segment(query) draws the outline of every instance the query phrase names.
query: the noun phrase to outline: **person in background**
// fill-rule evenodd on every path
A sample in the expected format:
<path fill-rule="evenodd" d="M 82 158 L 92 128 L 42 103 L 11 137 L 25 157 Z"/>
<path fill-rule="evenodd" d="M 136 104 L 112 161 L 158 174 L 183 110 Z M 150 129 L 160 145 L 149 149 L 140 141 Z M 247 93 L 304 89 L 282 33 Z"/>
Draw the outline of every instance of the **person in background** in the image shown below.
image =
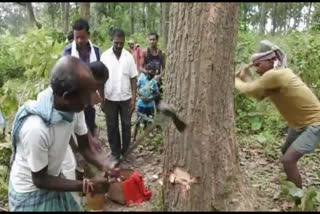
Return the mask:
<path fill-rule="evenodd" d="M 118 164 L 120 159 L 120 158 L 127 150 L 131 141 L 131 117 L 136 105 L 137 76 L 138 74 L 134 59 L 130 53 L 124 49 L 125 35 L 123 29 L 112 29 L 112 42 L 113 46 L 104 52 L 101 57 L 101 60 L 109 70 L 109 78 L 105 85 L 104 93 L 105 99 L 103 108 L 106 115 L 106 120 L 109 144 L 111 149 L 111 160 Z M 121 118 L 122 144 L 121 143 L 119 128 L 119 113 Z"/>
<path fill-rule="evenodd" d="M 141 59 L 142 55 L 140 46 L 138 44 L 137 45 L 133 39 L 130 39 L 128 43 L 128 44 L 130 48 L 130 52 L 133 56 L 135 61 L 135 63 L 137 67 L 138 73 L 140 74 Z"/>

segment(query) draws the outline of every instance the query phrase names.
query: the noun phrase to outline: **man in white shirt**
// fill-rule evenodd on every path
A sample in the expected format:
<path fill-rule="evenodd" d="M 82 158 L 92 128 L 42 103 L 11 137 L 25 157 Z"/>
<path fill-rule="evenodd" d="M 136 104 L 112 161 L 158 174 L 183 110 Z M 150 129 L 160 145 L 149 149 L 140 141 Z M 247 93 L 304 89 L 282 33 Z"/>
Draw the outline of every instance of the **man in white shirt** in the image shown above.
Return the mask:
<path fill-rule="evenodd" d="M 112 35 L 113 46 L 104 52 L 101 56 L 101 61 L 105 64 L 109 71 L 109 78 L 105 85 L 105 90 L 104 111 L 106 115 L 106 119 L 108 135 L 108 139 L 112 154 L 112 158 L 117 164 L 122 153 L 122 155 L 126 152 L 129 146 L 131 138 L 131 116 L 135 108 L 136 101 L 137 79 L 138 72 L 132 55 L 123 48 L 125 40 L 125 32 L 121 29 L 113 29 L 111 37 Z M 121 144 L 119 129 L 119 120 L 118 122 L 119 113 L 121 118 L 122 142 L 122 147 Z"/>
<path fill-rule="evenodd" d="M 97 89 L 97 84 L 92 75 L 88 67 L 77 58 L 71 56 L 67 56 L 60 59 L 53 68 L 50 80 L 50 86 L 39 94 L 36 101 L 29 101 L 22 106 L 17 112 L 12 131 L 13 154 L 10 165 L 11 166 L 9 190 L 9 201 L 10 211 L 82 211 L 81 207 L 72 197 L 71 192 L 97 193 L 107 192 L 109 187 L 108 179 L 85 179 L 82 181 L 67 179 L 61 173 L 70 139 L 72 133 L 76 134 L 80 152 L 87 161 L 93 164 L 99 169 L 110 173 L 114 173 L 115 169 L 104 157 L 89 146 L 88 139 L 88 132 L 85 121 L 83 110 L 86 106 L 90 104 L 92 95 Z"/>

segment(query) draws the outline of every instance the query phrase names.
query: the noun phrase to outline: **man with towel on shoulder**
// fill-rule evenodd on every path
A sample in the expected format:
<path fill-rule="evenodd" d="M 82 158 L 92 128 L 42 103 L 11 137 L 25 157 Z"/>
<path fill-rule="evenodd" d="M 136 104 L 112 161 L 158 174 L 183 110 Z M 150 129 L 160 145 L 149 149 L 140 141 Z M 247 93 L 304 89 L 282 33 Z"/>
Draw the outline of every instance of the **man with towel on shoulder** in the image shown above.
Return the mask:
<path fill-rule="evenodd" d="M 88 22 L 86 20 L 79 18 L 81 19 L 76 20 L 73 26 L 73 40 L 71 44 L 67 45 L 62 54 L 62 56 L 73 56 L 79 59 L 83 62 L 89 66 L 92 62 L 100 61 L 100 57 L 99 48 L 90 41 L 89 38 L 90 34 Z M 95 138 L 97 134 L 97 127 L 95 123 L 96 111 L 93 105 L 89 105 L 84 109 L 85 119 L 86 123 L 89 130 L 88 135 L 89 133 L 90 145 L 94 148 L 99 152 L 101 151 L 101 147 Z M 83 158 L 79 155 L 77 146 L 75 143 L 76 139 L 75 139 L 74 134 L 70 141 L 71 146 L 77 160 L 78 165 L 77 170 L 81 172 L 85 169 L 90 169 L 86 163 Z M 65 174 L 72 179 L 75 177 L 74 171 L 75 167 L 75 161 L 72 154 L 66 157 L 64 166 L 65 170 Z M 70 148 L 68 152 L 70 154 L 71 150 Z M 90 174 L 92 172 L 85 172 Z"/>
<path fill-rule="evenodd" d="M 288 122 L 289 130 L 286 140 L 281 150 L 282 154 L 281 160 L 288 180 L 294 183 L 297 187 L 302 188 L 302 182 L 300 174 L 297 167 L 298 160 L 304 155 L 313 152 L 317 146 L 320 139 L 320 103 L 318 99 L 311 90 L 291 69 L 287 68 L 287 64 L 285 54 L 275 45 L 265 40 L 261 42 L 261 48 L 259 53 L 252 55 L 252 64 L 237 72 L 235 80 L 235 86 L 240 93 L 244 93 L 259 100 L 269 97 L 272 102 L 286 121 Z M 261 77 L 251 81 L 248 75 L 249 67 L 255 66 L 257 72 Z"/>

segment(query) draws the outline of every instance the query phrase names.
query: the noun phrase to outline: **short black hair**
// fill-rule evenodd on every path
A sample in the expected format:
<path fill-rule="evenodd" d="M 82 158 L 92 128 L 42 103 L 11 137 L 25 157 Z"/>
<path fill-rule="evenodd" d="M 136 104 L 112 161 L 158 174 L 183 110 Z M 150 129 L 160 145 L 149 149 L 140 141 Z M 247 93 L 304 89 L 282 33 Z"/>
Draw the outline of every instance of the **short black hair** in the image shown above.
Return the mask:
<path fill-rule="evenodd" d="M 111 32 L 111 38 L 113 39 L 115 37 L 120 37 L 125 38 L 125 33 L 122 29 L 118 28 L 113 28 Z"/>
<path fill-rule="evenodd" d="M 68 41 L 71 42 L 74 38 L 73 31 L 70 31 L 67 38 L 68 38 Z"/>
<path fill-rule="evenodd" d="M 156 40 L 158 40 L 159 36 L 156 32 L 150 32 L 148 36 L 152 36 L 152 35 L 156 36 Z"/>
<path fill-rule="evenodd" d="M 63 96 L 64 93 L 67 92 L 70 94 L 76 94 L 80 91 L 79 76 L 78 72 L 79 66 L 83 65 L 86 66 L 85 64 L 81 62 L 78 58 L 71 56 L 65 56 L 61 58 L 60 58 L 56 64 L 54 66 L 51 71 L 50 84 L 54 94 L 59 96 Z"/>
<path fill-rule="evenodd" d="M 76 21 L 73 26 L 73 30 L 77 30 L 78 31 L 83 30 L 85 29 L 89 34 L 89 26 L 88 22 L 84 19 L 81 18 L 77 20 Z"/>
<path fill-rule="evenodd" d="M 100 61 L 96 61 L 89 64 L 89 67 L 93 75 L 96 80 L 107 81 L 109 77 L 109 72 L 106 66 Z"/>

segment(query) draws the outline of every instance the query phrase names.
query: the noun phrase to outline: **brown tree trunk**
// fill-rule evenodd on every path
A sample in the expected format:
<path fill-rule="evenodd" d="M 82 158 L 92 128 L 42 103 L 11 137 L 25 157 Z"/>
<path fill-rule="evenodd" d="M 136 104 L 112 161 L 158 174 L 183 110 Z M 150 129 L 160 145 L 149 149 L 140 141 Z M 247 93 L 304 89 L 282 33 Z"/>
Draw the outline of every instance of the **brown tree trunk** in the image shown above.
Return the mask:
<path fill-rule="evenodd" d="M 143 6 L 142 10 L 143 8 L 142 15 L 142 24 L 143 28 L 146 28 L 146 4 L 147 3 L 143 2 Z"/>
<path fill-rule="evenodd" d="M 131 35 L 135 34 L 134 33 L 134 15 L 133 4 L 131 1 L 130 6 L 130 27 Z"/>
<path fill-rule="evenodd" d="M 63 23 L 64 27 L 63 31 L 66 35 L 68 33 L 69 29 L 69 13 L 70 7 L 69 2 L 66 2 L 62 4 L 65 4 L 63 14 L 64 12 L 64 21 Z"/>
<path fill-rule="evenodd" d="M 38 22 L 37 21 L 35 18 L 34 12 L 33 10 L 32 3 L 30 2 L 26 2 L 25 4 L 24 2 L 26 9 L 27 13 L 29 22 L 31 26 L 37 26 L 37 28 L 41 28 L 41 24 Z"/>
<path fill-rule="evenodd" d="M 233 92 L 234 78 L 234 54 L 235 50 L 238 16 L 238 3 L 172 3 L 169 30 L 167 70 L 164 82 L 166 86 L 164 90 L 165 101 L 175 106 L 180 116 L 185 119 L 189 127 L 181 134 L 171 124 L 166 131 L 164 143 L 164 211 L 203 211 L 226 210 L 253 210 L 254 197 L 241 174 L 237 156 L 237 150 L 235 141 L 234 126 Z"/>
<path fill-rule="evenodd" d="M 161 13 L 162 21 L 162 28 L 161 28 L 163 39 L 164 37 L 165 44 L 167 44 L 168 38 L 169 21 L 170 4 L 171 3 L 165 2 L 167 3 L 161 3 L 162 5 L 162 15 Z"/>
<path fill-rule="evenodd" d="M 310 22 L 311 10 L 312 6 L 312 2 L 310 2 L 309 5 L 308 11 L 306 19 L 306 29 L 310 28 L 309 27 Z"/>
<path fill-rule="evenodd" d="M 80 17 L 88 21 L 89 23 L 90 15 L 90 3 L 88 2 L 84 2 L 80 3 Z"/>
<path fill-rule="evenodd" d="M 261 6 L 260 15 L 259 30 L 259 34 L 263 35 L 265 32 L 265 27 L 267 18 L 266 15 L 266 4 L 264 1 Z"/>
<path fill-rule="evenodd" d="M 62 32 L 64 28 L 65 13 L 64 15 L 65 9 L 65 4 L 66 3 L 62 2 L 60 4 L 60 23 L 59 27 L 60 25 Z"/>

